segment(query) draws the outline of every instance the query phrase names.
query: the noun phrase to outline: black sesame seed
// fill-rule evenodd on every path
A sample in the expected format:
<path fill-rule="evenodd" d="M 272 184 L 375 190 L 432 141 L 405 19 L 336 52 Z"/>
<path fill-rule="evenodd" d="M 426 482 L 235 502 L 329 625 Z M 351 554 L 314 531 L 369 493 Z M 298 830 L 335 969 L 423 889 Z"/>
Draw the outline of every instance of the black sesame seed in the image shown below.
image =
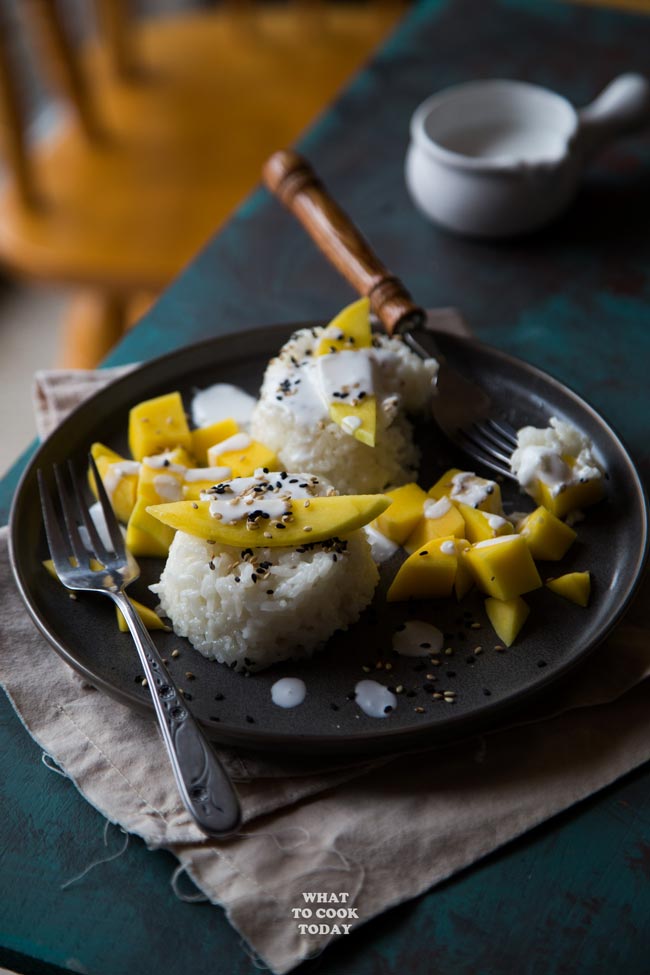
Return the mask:
<path fill-rule="evenodd" d="M 491 692 L 490 690 L 486 688 L 487 689 L 483 689 L 483 692 L 484 696 L 488 697 L 491 696 Z"/>
<path fill-rule="evenodd" d="M 406 696 L 410 698 L 411 698 L 415 697 L 417 692 L 414 690 L 410 690 L 406 692 Z"/>
<path fill-rule="evenodd" d="M 394 708 L 390 705 L 386 705 L 383 710 L 384 710 L 385 715 L 386 714 L 390 713 L 393 709 Z"/>
<path fill-rule="evenodd" d="M 419 644 L 420 648 L 427 649 L 429 649 L 431 647 L 431 643 L 429 642 L 423 642 Z"/>
<path fill-rule="evenodd" d="M 274 590 L 272 589 L 268 589 L 267 591 L 266 589 L 266 594 L 269 595 L 269 596 L 274 594 Z"/>
<path fill-rule="evenodd" d="M 447 671 L 446 674 L 448 678 L 452 678 L 456 677 L 456 672 L 452 671 Z"/>
<path fill-rule="evenodd" d="M 424 663 L 419 663 L 414 666 L 413 666 L 412 670 L 415 672 L 421 672 L 425 670 L 426 668 L 426 664 Z"/>
<path fill-rule="evenodd" d="M 250 724 L 254 724 L 255 723 L 255 719 L 251 716 L 250 715 L 246 715 L 246 719 L 245 717 L 246 722 Z"/>
<path fill-rule="evenodd" d="M 220 718 L 216 716 L 209 716 L 209 720 L 213 721 L 214 722 L 220 722 Z"/>
<path fill-rule="evenodd" d="M 547 665 L 546 661 L 542 660 L 539 660 L 537 664 L 538 668 L 541 668 L 539 669 L 546 667 Z"/>
<path fill-rule="evenodd" d="M 330 707 L 333 711 L 337 711 L 339 710 L 339 706 L 336 704 L 331 702 Z"/>
<path fill-rule="evenodd" d="M 223 701 L 225 698 L 223 694 L 221 693 L 217 693 L 214 697 L 215 702 L 216 701 Z"/>

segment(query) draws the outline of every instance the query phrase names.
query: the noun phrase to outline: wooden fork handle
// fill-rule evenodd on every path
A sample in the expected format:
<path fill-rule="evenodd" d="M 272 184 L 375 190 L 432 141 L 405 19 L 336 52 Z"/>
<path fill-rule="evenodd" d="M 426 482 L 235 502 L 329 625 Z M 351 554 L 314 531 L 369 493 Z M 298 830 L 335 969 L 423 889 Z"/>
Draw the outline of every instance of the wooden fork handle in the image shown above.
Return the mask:
<path fill-rule="evenodd" d="M 298 219 L 321 251 L 334 266 L 361 295 L 369 297 L 372 311 L 379 317 L 388 334 L 409 330 L 422 324 L 426 314 L 414 301 L 402 282 L 383 265 L 349 217 L 333 199 L 308 162 L 294 151 L 285 149 L 275 153 L 266 161 L 262 172 L 265 185 Z"/>

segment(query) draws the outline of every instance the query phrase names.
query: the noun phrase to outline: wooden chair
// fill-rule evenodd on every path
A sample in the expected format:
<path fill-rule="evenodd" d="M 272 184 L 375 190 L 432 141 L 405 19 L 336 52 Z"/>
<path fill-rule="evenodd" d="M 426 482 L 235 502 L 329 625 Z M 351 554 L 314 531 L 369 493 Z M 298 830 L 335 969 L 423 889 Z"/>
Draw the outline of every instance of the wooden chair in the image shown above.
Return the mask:
<path fill-rule="evenodd" d="M 129 16 L 126 0 L 96 0 L 102 29 L 97 38 L 77 51 L 71 41 L 57 0 L 20 0 L 29 30 L 35 34 L 48 76 L 60 96 L 58 123 L 36 143 L 28 141 L 19 87 L 11 63 L 7 31 L 0 31 L 0 118 L 9 177 L 0 189 L 0 261 L 17 274 L 73 285 L 78 291 L 65 327 L 61 365 L 84 367 L 95 365 L 121 335 L 137 302 L 142 309 L 174 276 L 258 180 L 261 164 L 273 149 L 291 143 L 395 23 L 402 10 L 402 0 L 372 4 L 226 4 L 216 9 L 134 22 Z"/>

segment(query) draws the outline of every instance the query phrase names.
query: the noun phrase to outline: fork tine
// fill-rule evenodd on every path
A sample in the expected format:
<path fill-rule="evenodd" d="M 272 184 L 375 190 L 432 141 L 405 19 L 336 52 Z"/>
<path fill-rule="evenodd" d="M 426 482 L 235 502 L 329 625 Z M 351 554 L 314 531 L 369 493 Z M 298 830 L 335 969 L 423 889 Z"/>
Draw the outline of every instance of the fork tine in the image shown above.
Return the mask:
<path fill-rule="evenodd" d="M 64 481 L 63 475 L 59 465 L 54 465 L 54 473 L 59 495 L 59 499 L 73 553 L 79 565 L 88 565 L 90 554 L 82 541 L 77 522 L 77 514 L 74 504 L 70 498 L 68 489 Z"/>
<path fill-rule="evenodd" d="M 510 479 L 515 479 L 507 463 L 506 463 L 488 448 L 484 442 L 475 440 L 464 430 L 458 430 L 458 441 L 461 447 L 476 460 L 500 474 Z"/>
<path fill-rule="evenodd" d="M 493 418 L 489 418 L 486 422 L 498 433 L 502 436 L 510 448 L 513 450 L 518 446 L 518 441 L 517 432 L 506 420 L 497 420 Z"/>
<path fill-rule="evenodd" d="M 504 466 L 508 473 L 511 473 L 509 465 L 509 455 L 505 454 L 501 451 L 488 440 L 484 438 L 480 432 L 478 434 L 473 430 L 466 429 L 461 431 L 462 437 L 475 449 L 479 450 Z"/>
<path fill-rule="evenodd" d="M 477 422 L 472 425 L 483 440 L 484 439 L 491 445 L 502 451 L 510 457 L 512 450 L 510 443 L 505 440 L 502 436 L 491 427 L 489 419 L 488 421 Z"/>
<path fill-rule="evenodd" d="M 121 532 L 111 504 L 109 500 L 101 477 L 92 454 L 89 454 L 89 461 L 92 472 L 94 476 L 98 499 L 100 503 L 111 540 L 115 554 L 122 559 L 126 558 L 126 551 L 123 537 Z"/>
<path fill-rule="evenodd" d="M 89 511 L 86 503 L 82 496 L 78 480 L 71 460 L 68 460 L 68 469 L 73 488 L 74 496 L 76 500 L 76 504 L 89 537 L 93 552 L 94 557 L 105 566 L 110 559 L 109 553 L 101 539 L 98 531 Z"/>
<path fill-rule="evenodd" d="M 44 475 L 42 470 L 38 468 L 37 477 L 42 511 L 48 547 L 55 567 L 59 577 L 70 570 L 70 548 L 66 543 L 61 532 L 58 517 L 56 513 L 50 492 L 46 484 Z"/>

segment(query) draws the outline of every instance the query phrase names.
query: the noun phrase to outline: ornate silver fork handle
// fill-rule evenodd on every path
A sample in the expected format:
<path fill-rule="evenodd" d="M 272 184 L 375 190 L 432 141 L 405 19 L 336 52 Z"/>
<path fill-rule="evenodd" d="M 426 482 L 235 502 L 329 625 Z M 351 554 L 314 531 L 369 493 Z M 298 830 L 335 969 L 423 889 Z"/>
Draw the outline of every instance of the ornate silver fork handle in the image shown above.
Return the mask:
<path fill-rule="evenodd" d="M 120 609 L 132 635 L 146 678 L 178 788 L 185 805 L 199 827 L 208 835 L 219 836 L 235 831 L 240 824 L 240 808 L 229 779 L 177 689 L 143 623 L 122 589 L 108 593 Z"/>

